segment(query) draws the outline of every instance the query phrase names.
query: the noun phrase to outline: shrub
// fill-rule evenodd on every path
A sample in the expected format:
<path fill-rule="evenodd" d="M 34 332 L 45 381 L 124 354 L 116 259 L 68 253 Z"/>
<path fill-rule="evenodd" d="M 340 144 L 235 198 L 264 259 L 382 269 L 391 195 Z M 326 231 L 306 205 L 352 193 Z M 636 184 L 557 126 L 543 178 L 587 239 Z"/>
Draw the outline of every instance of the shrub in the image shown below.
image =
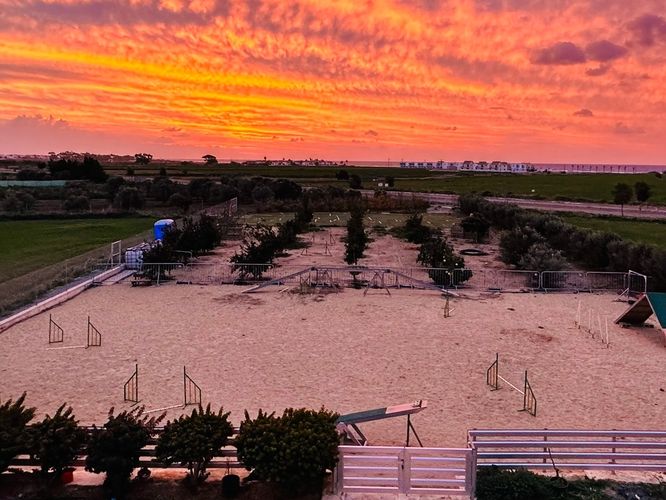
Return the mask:
<path fill-rule="evenodd" d="M 252 189 L 251 193 L 251 197 L 254 202 L 263 203 L 268 201 L 272 199 L 274 195 L 272 191 L 269 186 L 265 185 L 258 185 Z"/>
<path fill-rule="evenodd" d="M 532 244 L 518 262 L 518 268 L 522 269 L 538 271 L 557 270 L 565 269 L 567 265 L 566 259 L 562 255 L 560 251 L 554 249 L 545 242 Z"/>
<path fill-rule="evenodd" d="M 459 270 L 463 270 L 465 265 L 464 258 L 454 253 L 453 248 L 440 234 L 434 235 L 420 246 L 417 262 L 429 268 L 428 273 L 435 284 L 446 287 L 459 284 L 470 279 L 473 273 L 469 270 L 459 271 L 455 273 L 452 271 Z"/>
<path fill-rule="evenodd" d="M 481 214 L 475 213 L 463 219 L 460 224 L 463 229 L 465 236 L 472 238 L 475 242 L 479 243 L 485 240 L 488 235 L 490 227 L 490 224 Z"/>
<path fill-rule="evenodd" d="M 352 189 L 362 189 L 362 182 L 361 178 L 357 175 L 353 174 L 349 176 L 349 187 Z"/>
<path fill-rule="evenodd" d="M 233 428 L 228 419 L 229 413 L 223 413 L 222 407 L 217 413 L 210 411 L 210 403 L 205 410 L 200 407 L 193 410 L 190 416 L 182 416 L 172 422 L 168 422 L 158 442 L 156 449 L 156 460 L 167 464 L 178 463 L 188 469 L 188 477 L 194 485 L 205 480 L 208 475 L 205 470 L 210 462 L 228 442 L 228 438 L 233 434 Z"/>
<path fill-rule="evenodd" d="M 27 424 L 34 418 L 35 408 L 26 408 L 24 404 L 26 393 L 23 393 L 16 401 L 8 400 L 3 403 L 0 407 L 0 473 L 4 472 L 8 467 L 13 458 L 26 450 L 28 437 L 26 431 Z"/>
<path fill-rule="evenodd" d="M 238 452 L 238 458 L 245 468 L 252 471 L 252 476 L 260 480 L 273 481 L 289 488 L 290 491 L 307 491 L 321 489 L 322 480 L 327 470 L 332 470 L 337 463 L 339 438 L 335 426 L 338 415 L 323 408 L 318 411 L 302 409 L 286 409 L 281 417 L 276 417 L 274 413 L 269 415 L 260 411 L 256 419 L 251 419 L 247 411 L 235 442 Z"/>
<path fill-rule="evenodd" d="M 550 478 L 532 473 L 523 469 L 512 470 L 500 469 L 496 467 L 480 468 L 477 474 L 476 496 L 478 500 L 510 500 L 533 499 L 546 500 L 559 498 L 559 491 L 555 486 L 555 482 Z"/>
<path fill-rule="evenodd" d="M 124 495 L 133 469 L 139 466 L 139 460 L 141 449 L 148 444 L 151 434 L 156 426 L 164 418 L 164 414 L 158 417 L 149 417 L 143 414 L 143 406 L 129 411 L 124 411 L 114 416 L 114 409 L 110 410 L 108 419 L 102 429 L 94 430 L 87 448 L 86 470 L 95 473 L 106 473 L 105 486 L 109 488 L 115 497 Z"/>
<path fill-rule="evenodd" d="M 71 465 L 80 453 L 87 437 L 86 431 L 78 426 L 78 422 L 74 417 L 72 408 L 62 404 L 52 417 L 48 415 L 40 422 L 36 423 L 29 430 L 29 452 L 32 458 L 38 461 L 43 479 L 48 480 L 49 476 L 53 475 L 54 479 L 58 479 L 65 468 Z"/>
<path fill-rule="evenodd" d="M 503 233 L 500 240 L 500 256 L 502 261 L 507 264 L 518 265 L 521 259 L 526 255 L 528 251 L 534 244 L 545 243 L 545 239 L 534 229 L 529 226 L 524 227 L 517 227 L 510 231 Z"/>
<path fill-rule="evenodd" d="M 65 200 L 63 204 L 63 208 L 68 211 L 82 211 L 90 209 L 90 203 L 88 198 L 82 194 L 78 196 L 70 196 Z"/>
<path fill-rule="evenodd" d="M 347 235 L 345 241 L 345 262 L 348 264 L 355 264 L 362 258 L 368 243 L 368 237 L 365 231 L 364 224 L 364 208 L 359 204 L 355 204 L 350 212 L 351 216 L 347 223 Z"/>
<path fill-rule="evenodd" d="M 130 187 L 124 186 L 118 192 L 114 200 L 114 204 L 116 207 L 125 211 L 131 211 L 143 208 L 145 202 L 144 197 L 141 191 L 135 187 Z"/>
<path fill-rule="evenodd" d="M 414 213 L 406 219 L 405 223 L 402 227 L 396 228 L 393 232 L 395 235 L 412 243 L 419 244 L 429 240 L 432 236 L 432 230 L 421 222 L 423 217 L 421 213 Z"/>
<path fill-rule="evenodd" d="M 188 210 L 192 203 L 192 199 L 187 195 L 180 193 L 173 193 L 168 199 L 168 205 L 180 209 L 185 214 Z"/>

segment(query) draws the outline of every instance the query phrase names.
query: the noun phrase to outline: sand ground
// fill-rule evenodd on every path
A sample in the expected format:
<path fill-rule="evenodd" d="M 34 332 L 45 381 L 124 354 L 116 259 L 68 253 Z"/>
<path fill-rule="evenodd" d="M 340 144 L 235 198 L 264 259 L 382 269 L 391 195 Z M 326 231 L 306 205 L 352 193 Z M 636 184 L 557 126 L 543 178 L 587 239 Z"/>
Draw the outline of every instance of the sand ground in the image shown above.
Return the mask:
<path fill-rule="evenodd" d="M 182 402 L 182 366 L 203 390 L 204 401 L 231 411 L 234 423 L 239 423 L 246 408 L 253 414 L 260 408 L 279 411 L 288 406 L 317 408 L 323 405 L 342 413 L 425 399 L 429 407 L 414 418 L 416 429 L 427 446 L 463 446 L 468 428 L 490 427 L 663 428 L 666 424 L 666 353 L 659 329 L 622 329 L 610 323 L 611 348 L 604 348 L 600 341 L 577 329 L 574 323 L 578 302 L 608 315 L 611 320 L 626 307 L 609 295 L 569 294 L 508 294 L 484 298 L 454 299 L 452 317 L 443 318 L 444 301 L 437 293 L 411 290 L 364 292 L 350 289 L 327 295 L 302 295 L 269 291 L 242 295 L 239 287 L 180 285 L 140 288 L 120 284 L 95 288 L 47 312 L 21 323 L 0 335 L 0 360 L 1 398 L 14 397 L 27 390 L 29 403 L 45 413 L 54 411 L 63 401 L 72 404 L 81 423 L 102 423 L 110 407 L 124 408 L 122 387 L 137 362 L 139 366 L 141 403 L 150 409 Z M 520 411 L 523 397 L 506 387 L 492 393 L 485 384 L 485 371 L 499 351 L 501 375 L 519 386 L 526 368 L 540 407 L 536 418 Z M 104 336 L 102 348 L 47 350 L 48 313 L 65 329 L 65 346 L 85 344 L 87 314 Z M 404 419 L 362 426 L 372 443 L 397 444 L 404 442 Z"/>

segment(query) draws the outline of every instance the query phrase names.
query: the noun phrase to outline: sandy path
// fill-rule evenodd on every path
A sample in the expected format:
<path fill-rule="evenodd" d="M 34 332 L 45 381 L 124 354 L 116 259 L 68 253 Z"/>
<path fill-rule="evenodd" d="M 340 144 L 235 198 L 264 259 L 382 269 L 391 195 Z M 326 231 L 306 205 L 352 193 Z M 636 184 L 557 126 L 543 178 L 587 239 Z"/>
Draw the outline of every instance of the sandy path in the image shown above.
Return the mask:
<path fill-rule="evenodd" d="M 349 290 L 325 296 L 305 296 L 268 291 L 250 295 L 239 295 L 240 287 L 177 285 L 143 288 L 120 284 L 95 288 L 50 311 L 65 331 L 65 345 L 84 344 L 87 313 L 104 336 L 102 348 L 47 351 L 48 312 L 27 320 L 0 335 L 0 397 L 7 398 L 28 390 L 28 402 L 43 412 L 53 412 L 62 401 L 70 402 L 83 423 L 102 422 L 110 406 L 127 407 L 122 400 L 122 385 L 139 362 L 141 400 L 149 409 L 182 402 L 182 365 L 203 389 L 204 399 L 232 411 L 232 420 L 238 424 L 245 409 L 281 410 L 289 406 L 319 407 L 323 405 L 340 412 L 356 411 L 422 399 L 429 399 L 429 408 L 414 418 L 414 423 L 426 446 L 463 445 L 468 427 L 664 428 L 666 424 L 666 354 L 658 329 L 629 330 L 611 325 L 611 349 L 573 327 L 578 301 L 603 311 L 612 319 L 626 307 L 608 295 L 556 295 L 508 294 L 485 300 L 454 300 L 452 318 L 442 318 L 443 300 L 434 292 L 395 290 L 390 297 L 377 289 L 364 297 L 361 291 Z M 518 384 L 523 370 L 528 369 L 539 404 L 539 416 L 535 418 L 519 411 L 523 397 L 507 388 L 492 393 L 485 385 L 485 372 L 497 351 L 502 359 L 501 375 Z M 373 443 L 398 444 L 404 440 L 404 419 L 363 426 Z"/>

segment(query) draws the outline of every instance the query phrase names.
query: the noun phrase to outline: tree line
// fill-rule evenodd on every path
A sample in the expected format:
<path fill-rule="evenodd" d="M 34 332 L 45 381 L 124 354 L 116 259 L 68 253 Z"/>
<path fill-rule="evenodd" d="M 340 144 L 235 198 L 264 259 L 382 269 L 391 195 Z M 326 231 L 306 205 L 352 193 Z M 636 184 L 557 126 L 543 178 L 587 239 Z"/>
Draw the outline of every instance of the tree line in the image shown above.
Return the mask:
<path fill-rule="evenodd" d="M 566 222 L 556 215 L 530 211 L 511 204 L 494 203 L 475 195 L 460 195 L 459 200 L 459 210 L 464 214 L 480 214 L 494 227 L 505 232 L 502 238 L 501 249 L 502 257 L 506 262 L 518 265 L 531 265 L 528 260 L 520 261 L 527 253 L 543 253 L 543 262 L 553 259 L 559 263 L 563 259 L 576 263 L 589 270 L 600 271 L 626 272 L 630 269 L 650 276 L 652 285 L 658 289 L 666 289 L 666 251 L 655 246 L 627 241 L 615 233 L 582 228 Z"/>

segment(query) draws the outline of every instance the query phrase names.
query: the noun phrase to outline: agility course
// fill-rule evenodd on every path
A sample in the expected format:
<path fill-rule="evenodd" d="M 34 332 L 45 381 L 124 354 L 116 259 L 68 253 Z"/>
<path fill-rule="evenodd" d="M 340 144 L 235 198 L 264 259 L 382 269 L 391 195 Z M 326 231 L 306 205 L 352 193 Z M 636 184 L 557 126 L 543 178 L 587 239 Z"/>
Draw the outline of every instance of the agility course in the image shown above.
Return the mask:
<path fill-rule="evenodd" d="M 296 251 L 273 267 L 264 266 L 261 281 L 247 281 L 241 286 L 221 284 L 239 279 L 227 262 L 235 248 L 223 248 L 189 266 L 168 264 L 172 278 L 154 287 L 132 287 L 127 281 L 96 287 L 5 330 L 0 337 L 0 374 L 3 379 L 3 396 L 28 392 L 31 404 L 48 413 L 66 400 L 84 425 L 101 423 L 111 408 L 128 409 L 139 405 L 174 418 L 186 411 L 188 402 L 223 406 L 237 424 L 246 411 L 278 411 L 290 407 L 327 407 L 347 416 L 366 408 L 382 409 L 390 401 L 428 400 L 428 410 L 410 418 L 424 446 L 463 445 L 468 428 L 521 427 L 532 421 L 540 427 L 596 427 L 601 414 L 607 427 L 639 428 L 663 426 L 663 361 L 656 356 L 654 328 L 633 335 L 609 320 L 612 349 L 603 349 L 578 329 L 573 319 L 579 305 L 615 319 L 627 306 L 612 300 L 626 288 L 626 273 L 561 275 L 568 284 L 611 290 L 614 294 L 566 293 L 495 293 L 536 289 L 542 277 L 538 274 L 490 268 L 475 270 L 472 279 L 444 295 L 425 268 L 416 266 L 416 248 L 385 236 L 376 238 L 362 266 L 342 266 L 340 240 L 329 246 L 332 256 L 324 255 L 326 246 L 322 233 L 308 256 Z M 385 418 L 357 424 L 369 444 L 406 444 L 404 418 Z M 49 316 L 63 330 L 63 341 L 49 347 L 90 344 L 95 335 L 85 319 L 100 333 L 100 348 L 49 350 L 44 338 Z M 505 390 L 486 391 L 483 377 L 496 353 L 501 353 L 496 372 L 518 390 L 498 378 L 496 384 Z M 524 396 L 538 394 L 538 417 L 528 417 L 526 413 L 537 408 Z M 557 273 L 550 273 L 551 284 L 560 283 Z M 410 428 L 410 446 L 419 442 Z M 527 392 L 524 381 L 524 369 L 529 369 Z M 252 286 L 259 293 L 241 293 Z M 514 392 L 522 393 L 522 406 Z"/>

